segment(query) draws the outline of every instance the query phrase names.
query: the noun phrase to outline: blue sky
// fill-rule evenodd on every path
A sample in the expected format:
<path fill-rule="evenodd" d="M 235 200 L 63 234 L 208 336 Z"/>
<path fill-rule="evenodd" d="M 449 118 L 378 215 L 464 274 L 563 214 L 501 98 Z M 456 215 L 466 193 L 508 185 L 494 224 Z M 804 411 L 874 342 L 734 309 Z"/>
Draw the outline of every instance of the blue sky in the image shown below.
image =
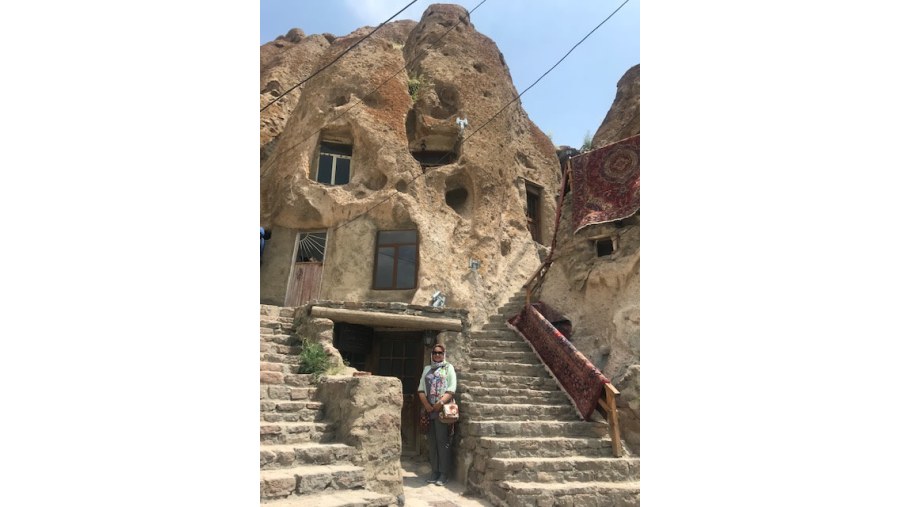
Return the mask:
<path fill-rule="evenodd" d="M 630 0 L 622 9 L 572 52 L 560 65 L 522 96 L 524 107 L 530 118 L 558 145 L 581 146 L 586 135 L 593 136 L 606 114 L 615 96 L 617 82 L 630 67 L 640 62 L 640 0 Z M 488 0 L 470 16 L 475 28 L 492 39 L 499 47 L 510 69 L 516 89 L 521 92 L 535 81 L 573 46 L 620 5 L 625 0 Z M 331 33 L 337 36 L 345 35 L 362 26 L 376 26 L 408 4 L 410 0 L 260 0 L 260 45 L 268 42 L 296 27 L 308 34 Z M 433 2 L 419 0 L 395 18 L 419 20 L 425 9 Z M 480 0 L 465 0 L 458 4 L 470 10 L 477 6 Z"/>

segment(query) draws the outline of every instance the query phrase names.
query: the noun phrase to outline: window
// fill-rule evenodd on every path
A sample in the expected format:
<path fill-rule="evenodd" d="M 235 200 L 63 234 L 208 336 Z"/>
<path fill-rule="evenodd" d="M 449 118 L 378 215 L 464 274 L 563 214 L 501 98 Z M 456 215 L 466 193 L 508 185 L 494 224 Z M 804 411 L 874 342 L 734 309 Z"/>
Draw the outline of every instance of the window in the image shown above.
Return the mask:
<path fill-rule="evenodd" d="M 596 246 L 597 256 L 602 257 L 611 255 L 615 250 L 615 241 L 611 238 L 601 238 L 596 240 Z"/>
<path fill-rule="evenodd" d="M 316 233 L 311 232 L 307 233 L 299 233 L 299 242 L 298 244 L 296 262 L 323 262 L 326 242 L 326 232 Z"/>
<path fill-rule="evenodd" d="M 540 187 L 526 183 L 526 215 L 527 225 L 533 240 L 540 243 L 541 239 L 540 234 L 540 199 L 541 191 Z"/>
<path fill-rule="evenodd" d="M 315 178 L 317 182 L 329 185 L 341 185 L 349 183 L 350 175 L 350 164 L 352 153 L 352 146 L 350 145 L 322 142 L 320 147 L 317 173 Z"/>
<path fill-rule="evenodd" d="M 376 256 L 373 289 L 411 289 L 416 287 L 417 277 L 418 251 L 417 230 L 401 230 L 399 231 L 379 231 L 377 235 Z"/>

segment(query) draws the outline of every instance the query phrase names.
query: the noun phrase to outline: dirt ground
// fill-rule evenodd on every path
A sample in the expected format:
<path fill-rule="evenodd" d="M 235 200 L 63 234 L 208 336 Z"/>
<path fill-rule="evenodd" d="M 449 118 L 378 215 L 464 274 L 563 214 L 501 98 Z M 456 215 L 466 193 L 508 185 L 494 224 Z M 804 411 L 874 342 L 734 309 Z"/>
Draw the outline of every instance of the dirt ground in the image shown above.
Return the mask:
<path fill-rule="evenodd" d="M 426 483 L 431 471 L 428 461 L 420 457 L 403 457 L 401 463 L 403 476 L 404 498 L 404 507 L 492 507 L 488 501 L 478 498 L 462 495 L 465 489 L 463 485 L 457 481 L 452 480 L 444 486 L 438 486 Z"/>

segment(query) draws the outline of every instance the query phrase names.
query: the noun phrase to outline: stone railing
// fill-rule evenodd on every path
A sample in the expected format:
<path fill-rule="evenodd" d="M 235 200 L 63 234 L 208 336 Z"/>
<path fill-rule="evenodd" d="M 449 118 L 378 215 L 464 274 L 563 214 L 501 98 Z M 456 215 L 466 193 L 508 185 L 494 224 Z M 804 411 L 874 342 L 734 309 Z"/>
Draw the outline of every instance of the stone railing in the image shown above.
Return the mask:
<path fill-rule="evenodd" d="M 401 453 L 401 442 L 400 431 L 402 402 L 403 404 L 401 380 L 393 377 L 373 376 L 354 377 L 340 376 L 323 376 L 319 382 L 317 395 L 323 406 L 327 420 L 335 425 L 336 440 L 357 449 L 352 458 L 353 464 L 365 468 L 366 489 L 395 496 L 403 494 L 402 474 L 400 461 Z"/>

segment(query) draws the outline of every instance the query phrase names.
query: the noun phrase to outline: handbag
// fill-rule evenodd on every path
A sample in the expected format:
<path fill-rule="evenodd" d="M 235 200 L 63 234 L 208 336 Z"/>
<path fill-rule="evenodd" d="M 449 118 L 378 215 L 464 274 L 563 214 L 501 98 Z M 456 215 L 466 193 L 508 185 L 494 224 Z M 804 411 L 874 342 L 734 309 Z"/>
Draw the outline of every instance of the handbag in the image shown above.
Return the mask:
<path fill-rule="evenodd" d="M 451 401 L 443 406 L 441 411 L 439 415 L 439 418 L 442 423 L 448 424 L 457 422 L 459 418 L 459 410 L 458 406 L 455 402 Z"/>

